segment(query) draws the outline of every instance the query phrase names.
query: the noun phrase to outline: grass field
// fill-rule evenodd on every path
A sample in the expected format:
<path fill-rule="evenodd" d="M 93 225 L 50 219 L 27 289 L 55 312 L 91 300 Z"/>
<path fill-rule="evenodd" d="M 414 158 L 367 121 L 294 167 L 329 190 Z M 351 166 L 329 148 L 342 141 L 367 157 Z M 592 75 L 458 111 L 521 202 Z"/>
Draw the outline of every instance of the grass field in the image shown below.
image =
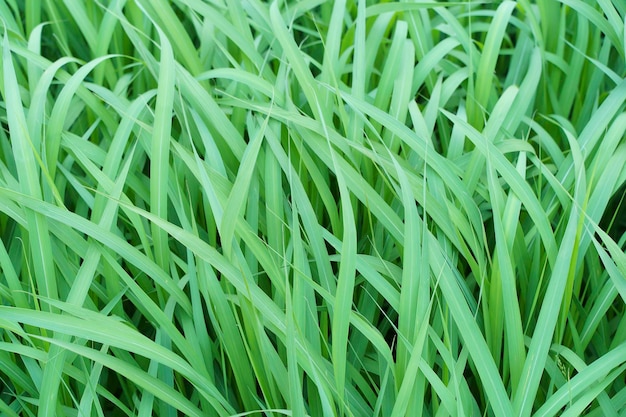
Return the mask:
<path fill-rule="evenodd" d="M 626 417 L 626 3 L 620 0 L 547 0 L 432 2 L 201 0 L 1 0 L 0 95 L 0 416 L 327 416 Z"/>

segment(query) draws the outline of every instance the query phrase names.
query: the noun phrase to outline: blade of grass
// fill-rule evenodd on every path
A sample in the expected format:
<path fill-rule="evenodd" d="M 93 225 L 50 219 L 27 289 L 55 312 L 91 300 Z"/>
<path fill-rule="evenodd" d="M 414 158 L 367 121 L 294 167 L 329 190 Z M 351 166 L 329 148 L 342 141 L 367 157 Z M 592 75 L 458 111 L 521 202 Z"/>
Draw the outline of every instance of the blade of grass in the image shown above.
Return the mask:
<path fill-rule="evenodd" d="M 337 289 L 332 314 L 332 356 L 336 387 L 339 394 L 339 401 L 343 402 L 345 394 L 347 349 L 350 320 L 350 313 L 352 308 L 355 279 L 357 243 L 355 222 L 353 208 L 350 195 L 344 179 L 344 174 L 339 168 L 336 172 L 340 195 L 343 224 L 342 248 L 337 281 Z"/>
<path fill-rule="evenodd" d="M 157 27 L 159 35 L 161 48 L 161 57 L 159 67 L 158 90 L 156 98 L 156 105 L 154 119 L 154 128 L 152 134 L 150 173 L 150 206 L 153 213 L 162 218 L 167 219 L 168 213 L 167 207 L 168 203 L 170 143 L 172 113 L 175 87 L 175 63 L 172 48 L 165 34 Z M 162 269 L 167 270 L 169 263 L 169 250 L 168 239 L 164 231 L 153 225 L 152 232 L 152 237 L 155 249 L 155 260 Z"/>
<path fill-rule="evenodd" d="M 269 114 L 260 126 L 256 135 L 248 146 L 244 154 L 235 180 L 227 202 L 224 208 L 224 212 L 229 214 L 222 217 L 220 224 L 221 239 L 224 252 L 227 258 L 231 258 L 232 254 L 232 249 L 235 244 L 234 237 L 236 221 L 240 218 L 250 190 L 251 182 L 267 126 Z"/>
<path fill-rule="evenodd" d="M 5 33 L 3 43 L 3 55 L 4 93 L 7 109 L 8 124 L 12 138 L 11 143 L 18 172 L 21 192 L 36 199 L 40 199 L 42 195 L 39 179 L 39 173 L 35 161 L 33 145 L 29 134 L 23 106 L 20 99 L 19 86 L 16 78 L 8 35 Z M 47 223 L 44 217 L 30 210 L 25 210 L 27 239 L 32 255 L 32 261 L 39 295 L 55 299 L 58 295 L 57 281 Z"/>
<path fill-rule="evenodd" d="M 493 74 L 507 25 L 517 3 L 510 1 L 504 1 L 498 7 L 491 22 L 476 72 L 475 90 L 474 97 L 470 97 L 467 104 L 468 119 L 471 125 L 479 130 L 483 125 L 484 112 L 489 110 L 488 100 L 493 88 Z"/>

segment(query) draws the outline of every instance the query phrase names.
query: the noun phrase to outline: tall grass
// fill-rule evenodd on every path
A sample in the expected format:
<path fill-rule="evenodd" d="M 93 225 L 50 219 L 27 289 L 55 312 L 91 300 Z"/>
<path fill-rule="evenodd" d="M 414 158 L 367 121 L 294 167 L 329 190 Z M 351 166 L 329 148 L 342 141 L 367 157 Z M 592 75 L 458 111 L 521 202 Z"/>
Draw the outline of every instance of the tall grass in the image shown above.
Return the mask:
<path fill-rule="evenodd" d="M 626 8 L 621 1 L 546 0 L 437 2 L 287 1 L 112 0 L 108 1 L 0 1 L 2 24 L 0 170 L 0 414 L 8 416 L 228 416 L 232 415 L 355 416 L 626 416 L 626 240 L 624 188 L 626 183 Z"/>

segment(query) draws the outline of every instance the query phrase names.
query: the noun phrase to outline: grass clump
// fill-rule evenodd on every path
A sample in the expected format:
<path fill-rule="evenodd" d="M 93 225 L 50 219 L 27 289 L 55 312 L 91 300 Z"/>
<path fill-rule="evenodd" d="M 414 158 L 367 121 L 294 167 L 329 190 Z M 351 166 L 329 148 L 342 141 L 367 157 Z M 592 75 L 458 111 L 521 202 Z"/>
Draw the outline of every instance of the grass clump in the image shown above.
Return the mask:
<path fill-rule="evenodd" d="M 626 414 L 626 362 L 624 185 L 626 181 L 625 8 L 621 2 L 546 1 L 377 3 L 364 1 L 237 2 L 177 0 L 27 1 L 0 3 L 3 24 L 0 122 L 0 413 L 9 416 L 343 415 L 348 416 L 620 416 Z"/>

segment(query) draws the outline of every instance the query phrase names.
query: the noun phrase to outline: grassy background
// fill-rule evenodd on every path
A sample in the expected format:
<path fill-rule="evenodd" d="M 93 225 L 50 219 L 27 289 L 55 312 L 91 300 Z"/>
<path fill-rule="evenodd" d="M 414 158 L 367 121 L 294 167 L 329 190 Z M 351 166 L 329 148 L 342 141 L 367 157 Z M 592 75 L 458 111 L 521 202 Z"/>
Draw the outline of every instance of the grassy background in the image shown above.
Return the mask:
<path fill-rule="evenodd" d="M 621 1 L 547 0 L 381 3 L 362 0 L 246 1 L 155 0 L 1 0 L 3 30 L 0 89 L 0 414 L 10 416 L 336 415 L 341 416 L 626 416 L 626 247 L 624 187 L 626 180 L 625 4 Z"/>

